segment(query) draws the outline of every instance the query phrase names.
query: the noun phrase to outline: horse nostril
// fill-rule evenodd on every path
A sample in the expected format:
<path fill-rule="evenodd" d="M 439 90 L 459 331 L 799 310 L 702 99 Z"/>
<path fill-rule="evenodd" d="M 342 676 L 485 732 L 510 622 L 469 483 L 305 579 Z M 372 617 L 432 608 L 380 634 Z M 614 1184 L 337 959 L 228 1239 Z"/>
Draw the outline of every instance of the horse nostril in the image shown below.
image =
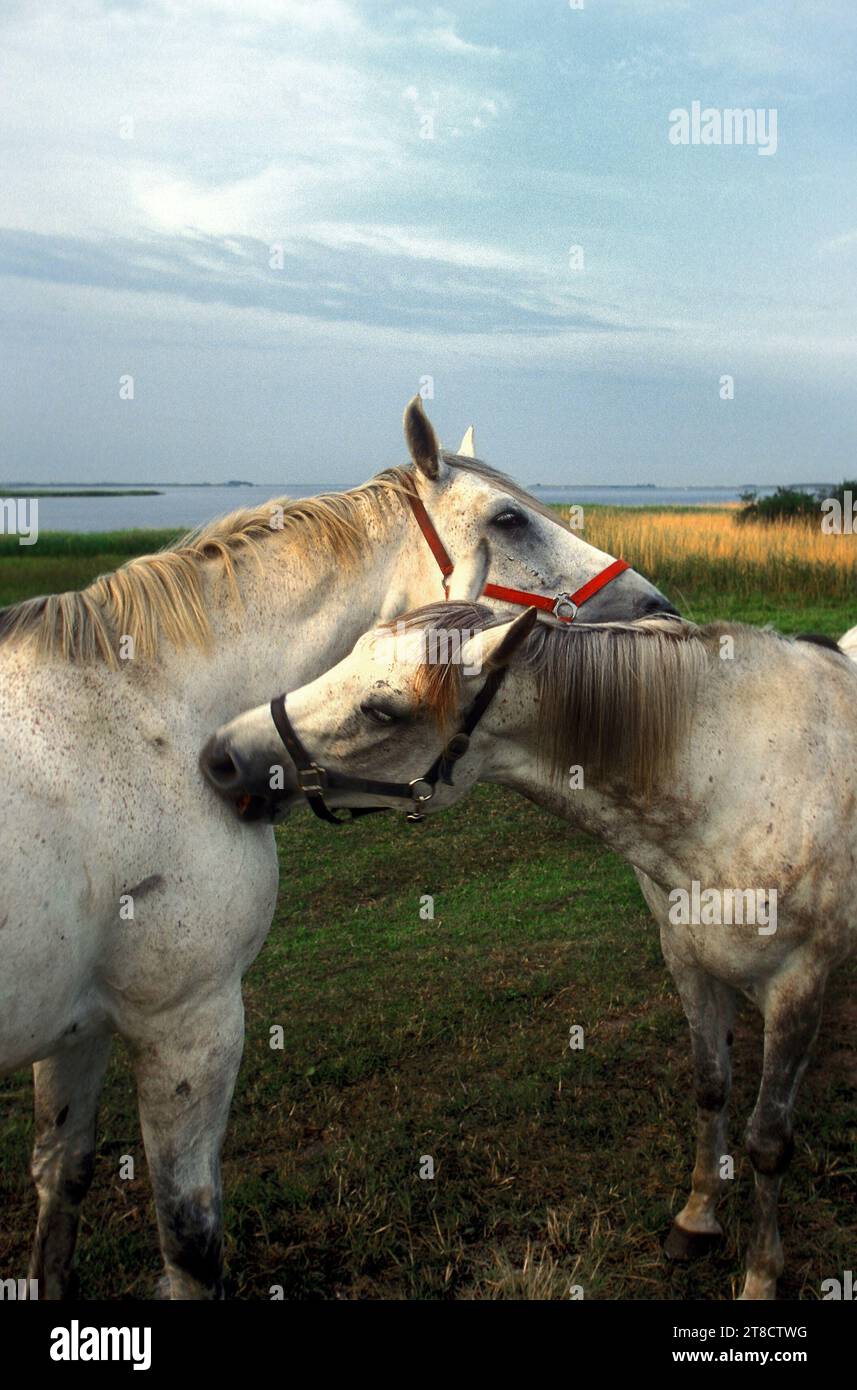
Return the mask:
<path fill-rule="evenodd" d="M 678 611 L 661 593 L 644 599 L 639 606 L 637 616 L 642 617 L 661 615 L 666 616 L 680 616 Z"/>
<path fill-rule="evenodd" d="M 227 755 L 223 755 L 220 759 L 212 761 L 209 767 L 210 774 L 212 778 L 222 784 L 231 783 L 237 775 L 237 769 L 231 757 Z"/>
<path fill-rule="evenodd" d="M 217 737 L 212 737 L 203 748 L 200 757 L 200 766 L 203 773 L 212 785 L 219 791 L 232 790 L 239 781 L 240 773 L 227 747 Z"/>

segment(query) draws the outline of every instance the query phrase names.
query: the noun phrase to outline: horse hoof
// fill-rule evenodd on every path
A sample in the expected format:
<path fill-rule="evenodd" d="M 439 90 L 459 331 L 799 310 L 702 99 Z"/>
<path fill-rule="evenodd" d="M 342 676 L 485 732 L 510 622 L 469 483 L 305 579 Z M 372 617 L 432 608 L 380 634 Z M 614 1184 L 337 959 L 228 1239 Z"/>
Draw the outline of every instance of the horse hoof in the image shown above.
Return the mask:
<path fill-rule="evenodd" d="M 776 1301 L 777 1295 L 777 1280 L 768 1278 L 752 1279 L 748 1277 L 742 1290 L 736 1301 Z"/>
<path fill-rule="evenodd" d="M 664 1244 L 664 1252 L 669 1260 L 684 1263 L 706 1256 L 723 1242 L 722 1232 L 692 1232 L 674 1222 Z"/>

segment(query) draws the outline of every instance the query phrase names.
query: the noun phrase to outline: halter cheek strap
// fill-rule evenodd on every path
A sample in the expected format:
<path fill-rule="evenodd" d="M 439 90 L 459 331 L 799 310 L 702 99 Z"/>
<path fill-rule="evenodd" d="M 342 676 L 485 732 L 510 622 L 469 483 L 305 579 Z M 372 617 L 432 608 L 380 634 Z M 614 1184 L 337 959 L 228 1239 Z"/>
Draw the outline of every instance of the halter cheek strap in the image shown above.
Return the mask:
<path fill-rule="evenodd" d="M 628 562 L 621 558 L 615 560 L 597 575 L 585 583 L 572 594 L 566 593 L 550 596 L 490 583 L 486 584 L 482 592 L 484 596 L 496 598 L 510 604 L 528 607 L 533 606 L 550 613 L 560 621 L 569 623 L 573 621 L 580 607 L 630 566 Z M 445 597 L 449 598 L 449 582 L 454 566 L 432 522 L 422 501 L 414 492 L 408 491 L 407 496 L 416 521 L 439 566 L 441 572 Z"/>
<path fill-rule="evenodd" d="M 421 499 L 414 492 L 408 491 L 407 496 L 415 518 L 432 552 L 441 572 L 445 596 L 448 599 L 448 581 L 453 572 L 454 566 L 433 524 Z"/>
<path fill-rule="evenodd" d="M 412 822 L 422 820 L 422 806 L 433 798 L 438 781 L 453 785 L 454 764 L 467 750 L 471 735 L 503 682 L 506 667 L 492 671 L 467 711 L 460 730 L 451 738 L 425 774 L 407 783 L 385 782 L 354 776 L 325 768 L 312 759 L 287 714 L 285 693 L 275 697 L 270 706 L 273 721 L 296 770 L 298 785 L 316 816 L 332 824 L 339 825 L 350 819 L 383 811 L 389 807 L 366 807 L 346 808 L 346 815 L 341 817 L 334 814 L 326 804 L 325 793 L 331 791 L 357 792 L 411 803 L 407 819 Z"/>
<path fill-rule="evenodd" d="M 286 712 L 286 695 L 282 694 L 270 701 L 272 718 L 283 743 L 295 767 L 298 785 L 316 816 L 332 824 L 340 824 L 347 820 L 385 810 L 384 806 L 353 808 L 343 817 L 336 816 L 328 807 L 324 799 L 324 792 L 332 788 L 331 775 L 325 768 L 313 761 L 296 732 Z M 360 779 L 359 789 L 367 793 L 396 795 L 408 799 L 412 797 L 411 787 L 405 784 L 390 784 Z M 336 786 L 341 788 L 352 780 L 344 774 L 337 774 Z"/>

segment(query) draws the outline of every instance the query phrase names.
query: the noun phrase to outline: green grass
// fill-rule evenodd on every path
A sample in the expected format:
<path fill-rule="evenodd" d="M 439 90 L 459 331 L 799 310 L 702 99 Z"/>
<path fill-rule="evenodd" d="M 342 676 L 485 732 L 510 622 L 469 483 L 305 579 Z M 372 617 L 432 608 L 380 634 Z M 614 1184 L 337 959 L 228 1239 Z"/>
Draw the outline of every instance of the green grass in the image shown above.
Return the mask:
<path fill-rule="evenodd" d="M 723 1252 L 682 1270 L 664 1262 L 660 1243 L 689 1186 L 694 1104 L 685 1020 L 631 870 L 599 844 L 508 793 L 485 788 L 442 818 L 409 828 L 401 817 L 372 819 L 335 832 L 302 812 L 277 832 L 283 888 L 272 932 L 246 983 L 248 1040 L 224 1157 L 228 1293 L 257 1300 L 279 1283 L 288 1298 L 442 1299 L 564 1297 L 571 1283 L 583 1284 L 587 1299 L 729 1299 L 740 1272 L 751 1212 L 751 1175 L 744 1158 L 721 1209 L 728 1238 Z M 784 1185 L 782 1228 L 787 1258 L 782 1297 L 816 1298 L 821 1280 L 853 1267 L 857 1186 L 857 1063 L 853 965 L 842 970 L 830 991 L 825 1026 L 798 1103 L 795 1159 Z M 128 1066 L 120 1048 L 111 1065 L 102 1109 L 95 1182 L 84 1213 L 79 1252 L 84 1297 L 150 1297 L 159 1271 L 155 1224 Z M 35 1203 L 25 1169 L 31 1137 L 29 1078 L 23 1073 L 0 1082 L 0 1276 L 23 1275 Z M 854 620 L 843 604 L 801 610 L 760 599 L 747 610 L 719 593 L 691 594 L 695 617 L 729 616 L 838 633 Z M 732 1148 L 735 1155 L 758 1080 L 760 1023 L 748 1006 L 736 1029 Z M 117 1177 L 120 1154 L 134 1154 L 138 1173 L 131 1183 Z M 585 1027 L 584 1051 L 567 1048 L 572 1023 Z M 268 1032 L 277 1023 L 285 1029 L 285 1050 L 271 1050 Z M 48 573 L 27 559 L 28 573 L 40 591 Z M 434 895 L 434 920 L 419 916 L 423 894 Z M 418 1176 L 423 1155 L 434 1158 L 434 1180 Z M 85 561 L 108 568 L 107 555 Z"/>
<path fill-rule="evenodd" d="M 36 545 L 22 547 L 15 536 L 0 536 L 0 606 L 17 602 L 30 596 L 86 587 L 100 574 L 114 570 L 132 556 L 152 552 L 172 543 L 183 534 L 182 530 L 172 529 L 142 529 L 103 533 L 41 532 Z"/>

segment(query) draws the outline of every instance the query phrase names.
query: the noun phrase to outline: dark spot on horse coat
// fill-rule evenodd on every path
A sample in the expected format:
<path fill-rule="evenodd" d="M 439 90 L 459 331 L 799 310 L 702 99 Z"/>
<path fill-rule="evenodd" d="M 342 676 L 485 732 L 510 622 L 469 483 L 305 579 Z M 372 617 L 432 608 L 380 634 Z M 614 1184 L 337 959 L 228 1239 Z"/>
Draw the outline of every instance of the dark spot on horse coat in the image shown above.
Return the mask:
<path fill-rule="evenodd" d="M 190 1083 L 186 1080 L 184 1080 L 176 1086 L 175 1094 L 183 1096 L 189 1095 L 191 1092 L 191 1088 Z"/>
<path fill-rule="evenodd" d="M 159 874 L 154 874 L 146 877 L 138 884 L 127 891 L 133 897 L 139 898 L 163 885 L 163 877 Z"/>
<path fill-rule="evenodd" d="M 69 1111 L 69 1107 L 67 1104 L 58 1114 L 55 1121 L 56 1127 L 62 1127 L 66 1121 Z"/>

